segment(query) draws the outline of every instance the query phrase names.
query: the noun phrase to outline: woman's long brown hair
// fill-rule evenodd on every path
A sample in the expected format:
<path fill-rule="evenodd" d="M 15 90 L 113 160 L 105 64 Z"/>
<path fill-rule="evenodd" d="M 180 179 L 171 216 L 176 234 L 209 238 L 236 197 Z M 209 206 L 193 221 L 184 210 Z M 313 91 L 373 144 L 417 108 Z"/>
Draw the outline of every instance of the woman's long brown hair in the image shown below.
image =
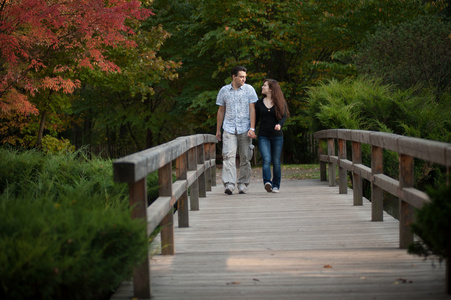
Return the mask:
<path fill-rule="evenodd" d="M 284 117 L 285 113 L 288 118 L 289 116 L 289 111 L 288 106 L 285 99 L 282 91 L 279 84 L 276 80 L 272 79 L 265 79 L 264 82 L 267 82 L 270 90 L 271 90 L 271 98 L 274 104 L 275 108 L 275 113 L 278 120 L 282 119 Z"/>

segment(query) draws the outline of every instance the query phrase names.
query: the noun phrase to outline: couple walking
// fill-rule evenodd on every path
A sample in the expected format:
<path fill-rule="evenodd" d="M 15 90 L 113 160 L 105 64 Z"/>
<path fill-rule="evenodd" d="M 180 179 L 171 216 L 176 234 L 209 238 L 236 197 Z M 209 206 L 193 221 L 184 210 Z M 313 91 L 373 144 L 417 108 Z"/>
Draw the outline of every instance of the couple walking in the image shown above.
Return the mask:
<path fill-rule="evenodd" d="M 222 147 L 223 162 L 222 179 L 226 194 L 231 195 L 237 186 L 239 194 L 244 194 L 251 178 L 251 166 L 250 162 L 253 152 L 252 139 L 257 138 L 256 129 L 258 123 L 258 144 L 263 164 L 262 168 L 264 189 L 268 192 L 279 192 L 281 179 L 281 167 L 280 160 L 283 143 L 283 133 L 281 129 L 289 114 L 289 110 L 278 82 L 272 79 L 265 79 L 262 88 L 262 96 L 259 100 L 255 89 L 250 85 L 245 83 L 248 70 L 242 66 L 237 66 L 231 70 L 232 83 L 222 87 L 218 94 L 216 104 L 218 105 L 216 139 L 223 142 Z M 239 152 L 240 161 L 239 176 L 237 181 L 236 162 L 237 148 Z M 271 178 L 271 163 L 273 167 L 273 175 Z M 223 129 L 222 137 L 220 129 Z"/>

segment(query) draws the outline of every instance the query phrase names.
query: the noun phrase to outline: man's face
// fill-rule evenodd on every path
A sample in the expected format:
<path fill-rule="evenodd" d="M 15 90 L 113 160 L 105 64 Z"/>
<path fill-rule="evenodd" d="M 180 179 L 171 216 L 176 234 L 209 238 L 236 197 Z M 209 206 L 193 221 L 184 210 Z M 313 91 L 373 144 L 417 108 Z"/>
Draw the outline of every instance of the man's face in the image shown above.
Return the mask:
<path fill-rule="evenodd" d="M 244 85 L 246 80 L 246 72 L 242 71 L 239 71 L 237 75 L 238 76 L 233 75 L 233 82 L 236 87 L 240 87 Z"/>

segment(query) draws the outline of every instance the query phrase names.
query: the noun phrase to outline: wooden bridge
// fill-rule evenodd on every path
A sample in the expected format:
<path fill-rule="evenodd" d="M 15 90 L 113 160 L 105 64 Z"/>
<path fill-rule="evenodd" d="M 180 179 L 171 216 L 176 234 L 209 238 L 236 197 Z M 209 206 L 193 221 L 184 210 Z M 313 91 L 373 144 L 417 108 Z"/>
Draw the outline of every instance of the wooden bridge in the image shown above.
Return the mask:
<path fill-rule="evenodd" d="M 369 132 L 335 130 L 317 133 L 316 138 L 325 140 L 328 146 L 327 155 L 320 149 L 321 180 L 293 180 L 283 179 L 280 194 L 268 193 L 264 190 L 261 178 L 253 177 L 247 194 L 226 196 L 219 178 L 220 170 L 215 167 L 215 137 L 211 135 L 199 135 L 180 138 L 174 141 L 119 160 L 114 163 L 115 181 L 129 182 L 131 203 L 136 204 L 133 216 L 148 219 L 148 235 L 160 224 L 163 229 L 160 234 L 161 244 L 152 251 L 151 259 L 135 270 L 133 281 L 123 283 L 111 299 L 120 300 L 135 298 L 144 299 L 216 299 L 431 299 L 449 299 L 449 265 L 429 262 L 408 254 L 404 245 L 410 237 L 405 225 L 412 217 L 407 212 L 427 201 L 427 195 L 410 186 L 409 157 L 418 157 L 449 167 L 451 163 L 451 145 L 403 137 Z M 387 147 L 401 155 L 400 181 L 384 177 L 378 164 L 379 150 Z M 400 199 L 402 218 L 398 221 L 384 212 L 378 202 L 379 188 L 395 192 Z M 160 197 L 147 209 L 145 176 L 159 169 Z M 361 197 L 360 180 L 355 176 L 372 181 L 375 201 L 370 202 Z M 360 144 L 369 144 L 373 146 L 371 168 L 361 165 Z M 354 184 L 350 194 L 341 177 L 351 172 Z M 351 161 L 343 151 L 347 141 L 351 141 L 353 151 Z M 339 170 L 338 188 L 332 175 L 327 182 L 326 170 L 333 175 L 337 166 Z M 407 143 L 420 143 L 422 147 L 401 148 Z M 175 161 L 176 181 L 172 180 L 172 161 Z M 177 201 L 178 213 L 172 214 L 172 207 Z M 338 155 L 334 155 L 335 141 L 338 141 Z"/>

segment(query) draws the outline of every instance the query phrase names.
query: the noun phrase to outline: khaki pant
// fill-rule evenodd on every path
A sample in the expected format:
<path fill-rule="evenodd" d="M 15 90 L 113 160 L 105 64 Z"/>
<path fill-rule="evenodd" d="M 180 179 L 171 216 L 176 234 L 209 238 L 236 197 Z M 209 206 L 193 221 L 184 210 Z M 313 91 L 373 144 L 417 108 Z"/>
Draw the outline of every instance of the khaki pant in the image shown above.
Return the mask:
<path fill-rule="evenodd" d="M 225 131 L 223 133 L 223 151 L 222 149 L 223 160 L 222 179 L 224 186 L 233 189 L 237 186 L 239 187 L 248 186 L 251 176 L 251 166 L 250 161 L 253 154 L 253 147 L 251 140 L 247 135 L 247 132 L 242 134 L 231 134 Z M 238 182 L 237 179 L 236 160 L 237 149 L 238 147 L 240 158 L 239 175 Z"/>

